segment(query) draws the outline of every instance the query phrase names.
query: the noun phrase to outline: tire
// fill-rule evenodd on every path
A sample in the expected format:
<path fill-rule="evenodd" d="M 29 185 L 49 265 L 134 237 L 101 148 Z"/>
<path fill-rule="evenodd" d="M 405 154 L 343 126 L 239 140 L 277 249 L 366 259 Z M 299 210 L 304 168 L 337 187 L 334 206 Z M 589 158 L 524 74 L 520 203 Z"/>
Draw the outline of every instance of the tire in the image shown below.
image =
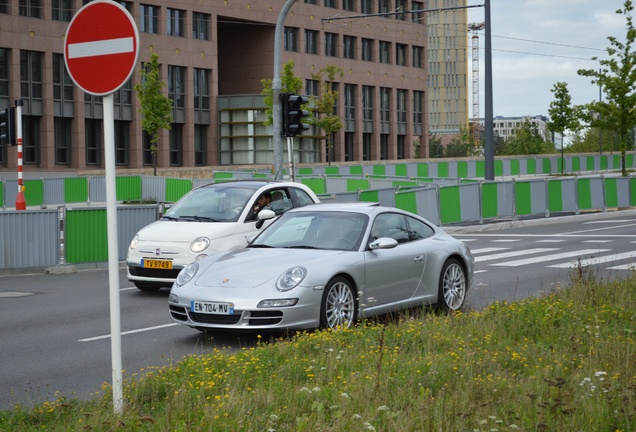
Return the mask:
<path fill-rule="evenodd" d="M 320 327 L 324 329 L 334 329 L 338 327 L 342 327 L 349 328 L 357 320 L 357 305 L 355 291 L 350 282 L 345 277 L 336 277 L 328 283 L 322 298 L 320 316 Z"/>
<path fill-rule="evenodd" d="M 140 282 L 134 282 L 134 285 L 140 290 L 146 292 L 155 292 L 160 290 L 162 286 L 158 285 L 151 284 Z"/>
<path fill-rule="evenodd" d="M 440 275 L 438 297 L 436 308 L 441 311 L 455 311 L 461 309 L 465 301 L 467 289 L 466 282 L 466 274 L 464 268 L 456 258 L 451 258 L 445 262 Z"/>

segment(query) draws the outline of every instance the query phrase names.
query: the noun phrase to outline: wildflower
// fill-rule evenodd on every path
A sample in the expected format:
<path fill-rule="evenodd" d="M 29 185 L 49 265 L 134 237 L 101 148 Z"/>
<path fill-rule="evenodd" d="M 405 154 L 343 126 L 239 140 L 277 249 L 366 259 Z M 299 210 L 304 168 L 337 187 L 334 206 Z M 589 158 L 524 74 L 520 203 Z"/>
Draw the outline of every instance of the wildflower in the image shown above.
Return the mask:
<path fill-rule="evenodd" d="M 366 422 L 365 421 L 364 426 L 365 430 L 375 431 L 375 429 L 370 423 Z"/>
<path fill-rule="evenodd" d="M 383 405 L 378 408 L 378 411 L 388 411 L 389 409 L 390 408 L 385 405 Z"/>
<path fill-rule="evenodd" d="M 269 417 L 271 421 L 276 421 L 280 418 L 277 415 L 273 414 L 271 415 L 269 416 L 271 417 Z"/>
<path fill-rule="evenodd" d="M 341 396 L 345 398 L 349 398 L 349 395 L 348 394 L 343 392 L 342 394 L 341 392 Z"/>

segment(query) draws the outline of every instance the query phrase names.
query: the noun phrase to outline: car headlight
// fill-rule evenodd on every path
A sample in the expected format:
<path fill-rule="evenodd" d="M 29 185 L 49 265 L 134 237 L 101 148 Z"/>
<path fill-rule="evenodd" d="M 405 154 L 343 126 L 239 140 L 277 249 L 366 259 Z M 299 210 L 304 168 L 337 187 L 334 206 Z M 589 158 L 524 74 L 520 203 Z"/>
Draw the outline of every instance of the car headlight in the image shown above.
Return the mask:
<path fill-rule="evenodd" d="M 302 282 L 307 272 L 304 267 L 299 266 L 291 268 L 286 271 L 279 277 L 277 281 L 276 286 L 279 291 L 288 291 L 292 289 Z"/>
<path fill-rule="evenodd" d="M 206 249 L 210 244 L 210 240 L 206 237 L 199 237 L 192 241 L 190 248 L 191 248 L 192 252 L 197 253 L 198 253 Z"/>
<path fill-rule="evenodd" d="M 136 248 L 139 240 L 139 236 L 140 235 L 136 234 L 133 239 L 132 239 L 128 248 L 132 250 Z"/>
<path fill-rule="evenodd" d="M 198 271 L 200 265 L 196 262 L 192 262 L 194 263 L 189 264 L 180 271 L 176 279 L 177 286 L 182 286 L 191 280 L 195 276 Z"/>

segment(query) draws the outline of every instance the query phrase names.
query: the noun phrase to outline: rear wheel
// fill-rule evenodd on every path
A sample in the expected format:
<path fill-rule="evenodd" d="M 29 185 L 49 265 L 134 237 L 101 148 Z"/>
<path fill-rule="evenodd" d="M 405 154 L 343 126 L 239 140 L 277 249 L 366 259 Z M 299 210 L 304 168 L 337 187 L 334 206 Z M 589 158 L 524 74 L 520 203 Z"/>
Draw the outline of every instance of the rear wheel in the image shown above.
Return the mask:
<path fill-rule="evenodd" d="M 152 284 L 140 282 L 134 282 L 135 286 L 140 290 L 146 292 L 155 292 L 161 289 L 161 286 L 159 285 Z"/>
<path fill-rule="evenodd" d="M 346 278 L 340 277 L 336 277 L 329 282 L 325 290 L 322 300 L 320 316 L 320 324 L 321 328 L 334 329 L 338 327 L 343 327 L 348 328 L 355 322 L 357 313 L 355 296 L 353 286 Z"/>
<path fill-rule="evenodd" d="M 466 276 L 465 271 L 459 260 L 452 258 L 445 262 L 440 276 L 438 297 L 437 308 L 444 311 L 458 310 L 464 305 L 467 290 L 466 281 Z"/>

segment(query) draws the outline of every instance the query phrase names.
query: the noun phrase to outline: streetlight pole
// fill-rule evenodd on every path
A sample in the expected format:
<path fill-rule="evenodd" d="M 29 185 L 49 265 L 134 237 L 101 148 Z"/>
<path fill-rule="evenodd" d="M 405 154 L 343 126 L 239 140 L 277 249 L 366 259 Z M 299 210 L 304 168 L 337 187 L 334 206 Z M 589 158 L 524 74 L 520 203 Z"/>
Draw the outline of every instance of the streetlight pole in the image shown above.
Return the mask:
<path fill-rule="evenodd" d="M 491 27 L 490 0 L 485 0 L 484 4 L 485 22 L 485 114 L 485 141 L 484 145 L 485 167 L 485 180 L 494 180 L 494 141 L 493 118 L 493 105 L 492 82 L 492 52 L 491 39 L 492 31 Z"/>

